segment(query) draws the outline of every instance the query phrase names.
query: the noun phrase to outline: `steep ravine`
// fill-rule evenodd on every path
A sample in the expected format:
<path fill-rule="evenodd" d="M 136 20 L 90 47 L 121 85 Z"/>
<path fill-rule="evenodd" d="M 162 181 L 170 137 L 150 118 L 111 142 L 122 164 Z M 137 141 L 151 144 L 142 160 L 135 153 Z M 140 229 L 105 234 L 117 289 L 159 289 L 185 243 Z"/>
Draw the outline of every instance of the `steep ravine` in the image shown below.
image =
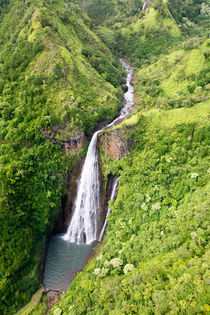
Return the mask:
<path fill-rule="evenodd" d="M 46 288 L 55 288 L 60 290 L 61 292 L 66 290 L 73 279 L 76 273 L 82 269 L 87 261 L 88 257 L 93 254 L 91 250 L 95 242 L 89 244 L 76 244 L 66 241 L 62 234 L 58 234 L 53 236 L 49 246 L 46 258 L 46 262 L 44 276 L 44 283 Z M 116 158 L 120 158 L 129 151 L 129 149 L 132 145 L 130 141 L 125 140 L 125 128 L 113 131 L 107 131 L 113 126 L 122 120 L 130 111 L 133 104 L 133 86 L 131 85 L 133 73 L 129 66 L 125 63 L 126 68 L 128 72 L 127 83 L 128 90 L 124 93 L 124 106 L 120 113 L 120 115 L 101 132 L 100 131 L 96 146 L 103 145 L 107 153 Z M 66 230 L 66 223 L 71 220 L 75 202 L 76 194 L 80 180 L 80 176 L 84 161 L 82 158 L 74 168 L 69 179 L 68 186 L 68 192 L 63 200 L 63 205 L 59 220 L 55 227 L 54 231 L 58 233 L 62 232 Z M 105 221 L 108 208 L 108 202 L 112 194 L 114 197 L 113 187 L 116 180 L 115 176 L 110 174 L 106 180 L 107 181 L 104 188 L 103 176 L 100 165 L 100 157 L 99 159 L 100 196 L 100 210 L 98 214 L 98 226 L 97 239 L 100 237 L 101 231 Z"/>

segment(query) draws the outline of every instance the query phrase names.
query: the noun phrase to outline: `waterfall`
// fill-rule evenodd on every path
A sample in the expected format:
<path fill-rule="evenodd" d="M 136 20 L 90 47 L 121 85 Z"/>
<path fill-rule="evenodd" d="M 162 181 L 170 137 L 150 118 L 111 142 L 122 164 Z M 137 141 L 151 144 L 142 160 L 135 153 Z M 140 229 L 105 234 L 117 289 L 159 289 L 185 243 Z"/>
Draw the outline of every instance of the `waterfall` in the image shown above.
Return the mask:
<path fill-rule="evenodd" d="M 63 239 L 72 243 L 83 244 L 90 244 L 97 239 L 97 236 L 101 233 L 98 230 L 98 222 L 101 202 L 100 197 L 100 192 L 99 169 L 98 159 L 97 138 L 100 131 L 94 132 L 94 134 L 89 145 L 88 150 L 85 161 L 83 166 L 80 180 L 79 180 L 77 196 L 75 202 L 73 215 L 67 232 L 64 236 Z M 125 102 L 124 106 L 120 112 L 120 116 L 111 123 L 104 128 L 106 128 L 111 126 L 121 119 L 125 117 L 128 113 L 130 108 L 133 104 L 133 87 L 131 83 L 133 72 L 129 65 L 121 59 L 120 61 L 123 66 L 127 72 L 127 80 L 126 84 L 128 88 L 127 92 L 124 94 L 124 98 Z"/>
<path fill-rule="evenodd" d="M 117 188 L 119 180 L 119 177 L 115 177 L 114 180 L 112 187 L 112 190 L 110 200 L 115 200 L 116 196 Z M 105 221 L 99 237 L 99 241 L 101 242 L 103 238 L 106 228 L 108 221 L 107 222 L 107 217 L 111 212 L 110 206 L 109 208 L 108 206 L 108 210 L 107 212 Z"/>
<path fill-rule="evenodd" d="M 97 142 L 97 138 L 98 132 L 95 132 L 90 143 L 81 175 L 81 178 L 78 187 L 78 191 L 76 200 L 75 205 L 74 215 L 73 216 L 67 232 L 64 238 L 65 240 L 79 244 L 89 244 L 95 240 L 97 235 L 97 214 L 99 210 L 100 206 L 100 195 L 99 172 Z"/>
<path fill-rule="evenodd" d="M 144 11 L 149 3 L 151 1 L 148 0 L 144 2 L 142 6 L 142 11 Z"/>
<path fill-rule="evenodd" d="M 147 2 L 144 2 L 142 8 L 142 10 L 143 12 L 146 8 Z"/>

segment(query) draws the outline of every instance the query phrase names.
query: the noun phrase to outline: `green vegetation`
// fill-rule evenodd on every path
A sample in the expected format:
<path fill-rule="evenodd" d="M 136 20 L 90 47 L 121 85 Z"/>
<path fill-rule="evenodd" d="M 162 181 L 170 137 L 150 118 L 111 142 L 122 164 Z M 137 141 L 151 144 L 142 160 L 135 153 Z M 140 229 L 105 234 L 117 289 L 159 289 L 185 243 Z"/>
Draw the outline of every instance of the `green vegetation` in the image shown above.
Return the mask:
<path fill-rule="evenodd" d="M 141 0 L 135 0 L 131 1 L 123 0 L 102 0 L 104 1 L 98 0 L 78 0 L 75 2 L 78 2 L 82 7 L 85 12 L 90 16 L 94 23 L 98 25 L 105 24 L 111 25 L 116 22 L 119 22 L 135 14 L 142 6 L 143 1 Z"/>
<path fill-rule="evenodd" d="M 186 17 L 190 19 L 190 21 L 194 22 L 198 22 L 204 17 L 199 14 L 202 13 L 200 14 L 205 15 L 207 14 L 202 11 L 203 4 L 204 6 L 208 5 L 207 6 L 209 5 L 209 0 L 205 1 L 201 0 L 183 1 L 179 0 L 173 1 L 174 0 L 170 0 L 168 1 L 171 12 L 177 21 L 178 22 L 183 23 L 183 18 Z"/>
<path fill-rule="evenodd" d="M 43 295 L 43 288 L 42 288 L 36 292 L 33 296 L 30 302 L 16 314 L 21 315 L 25 315 L 32 314 L 34 315 L 39 314 L 43 314 L 46 312 L 47 308 L 46 300 L 47 300 L 46 296 Z"/>
<path fill-rule="evenodd" d="M 180 41 L 181 35 L 179 28 L 174 20 L 171 15 L 166 4 L 162 3 L 160 7 L 158 2 L 157 5 L 150 7 L 144 11 L 135 16 L 132 21 L 128 21 L 124 27 L 124 22 L 116 24 L 114 27 L 116 30 L 117 43 L 117 47 L 116 47 L 120 54 L 124 55 L 128 58 L 138 67 L 139 67 L 146 63 L 146 64 L 151 63 L 152 59 L 150 58 L 156 58 L 163 53 L 167 53 L 170 48 L 173 47 Z"/>
<path fill-rule="evenodd" d="M 207 222 L 208 218 L 209 170 L 208 148 L 210 132 L 210 127 L 208 121 L 209 107 L 204 103 L 200 103 L 197 108 L 181 109 L 160 112 L 154 111 L 141 115 L 135 129 L 129 129 L 128 134 L 136 143 L 135 149 L 126 157 L 119 161 L 115 161 L 103 154 L 103 173 L 107 175 L 111 173 L 120 175 L 118 196 L 115 203 L 111 202 L 112 212 L 108 219 L 109 223 L 105 238 L 102 246 L 100 255 L 86 266 L 85 270 L 79 274 L 58 306 L 63 310 L 63 314 L 142 314 L 206 314 L 209 309 L 208 305 L 208 226 Z M 197 117 L 198 112 L 201 116 L 198 121 Z"/>
<path fill-rule="evenodd" d="M 103 26 L 98 26 L 96 31 L 101 38 L 110 47 L 115 49 L 117 53 L 130 59 L 138 67 L 145 63 L 151 62 L 151 57 L 157 57 L 162 53 L 166 53 L 170 47 L 172 47 L 180 41 L 181 34 L 179 29 L 169 10 L 167 2 L 157 1 L 152 1 L 147 10 L 142 12 L 141 8 L 144 1 L 94 1 L 85 1 L 79 1 L 91 18 L 95 19 L 97 25 L 103 22 Z M 108 32 L 108 26 L 111 30 Z"/>
<path fill-rule="evenodd" d="M 168 111 L 162 111 L 155 109 L 148 111 L 142 111 L 135 114 L 130 116 L 132 117 L 126 119 L 120 124 L 115 126 L 110 130 L 117 129 L 128 126 L 134 126 L 138 124 L 142 116 L 142 114 L 150 119 L 151 124 L 155 126 L 159 126 L 165 128 L 169 128 L 176 125 L 177 121 L 179 121 L 179 124 L 185 123 L 189 124 L 194 123 L 202 124 L 203 123 L 208 123 L 209 116 L 208 115 L 209 105 L 209 101 L 198 104 L 192 108 L 182 108 L 176 110 L 170 111 L 168 116 Z"/>
<path fill-rule="evenodd" d="M 8 12 L 9 8 L 9 0 L 1 0 L 0 3 L 0 23 L 2 20 L 4 15 Z"/>
<path fill-rule="evenodd" d="M 132 62 L 135 72 L 135 109 L 133 115 L 114 129 L 126 127 L 126 138 L 131 138 L 135 146 L 128 156 L 116 161 L 105 155 L 101 147 L 102 171 L 106 179 L 110 173 L 120 175 L 118 196 L 116 202 L 110 202 L 111 212 L 106 236 L 101 246 L 100 255 L 89 262 L 84 271 L 77 275 L 70 288 L 59 304 L 54 307 L 54 314 L 127 314 L 206 314 L 210 313 L 207 291 L 209 282 L 208 265 L 208 231 L 209 161 L 208 157 L 209 133 L 209 23 L 210 5 L 208 0 L 151 0 L 145 11 L 141 11 L 143 0 L 109 0 L 47 0 L 0 0 L 0 221 L 1 225 L 0 242 L 0 313 L 7 315 L 13 313 L 30 300 L 31 296 L 40 286 L 41 263 L 46 243 L 46 236 L 51 234 L 61 206 L 61 199 L 65 192 L 66 175 L 85 152 L 85 146 L 78 152 L 64 150 L 73 138 L 91 134 L 99 121 L 112 120 L 122 104 L 122 82 L 125 74 L 116 56 L 125 56 Z M 29 310 L 30 314 L 45 314 L 47 301 L 41 299 Z"/>
<path fill-rule="evenodd" d="M 144 1 L 128 1 L 124 0 L 118 1 L 111 0 L 107 1 L 77 0 L 83 8 L 96 24 L 96 31 L 101 38 L 108 46 L 116 51 L 120 55 L 127 57 L 138 68 L 145 64 L 150 64 L 157 60 L 161 54 L 165 54 L 169 52 L 185 39 L 191 37 L 192 35 L 201 37 L 203 35 L 209 36 L 209 17 L 210 7 L 209 0 L 203 1 L 191 0 L 193 1 L 169 0 L 162 1 L 160 0 L 150 0 L 147 6 L 147 9 L 142 12 L 141 9 Z"/>
<path fill-rule="evenodd" d="M 205 314 L 210 312 L 208 293 L 209 275 L 208 271 L 209 247 L 208 213 L 209 209 L 209 141 L 210 135 L 209 114 L 209 43 L 206 26 L 208 16 L 201 12 L 208 12 L 208 1 L 151 1 L 149 6 L 144 12 L 136 11 L 135 16 L 121 14 L 122 20 L 118 21 L 111 15 L 105 14 L 101 20 L 104 25 L 96 27 L 96 31 L 100 37 L 110 48 L 127 57 L 133 62 L 136 68 L 135 81 L 135 112 L 119 125 L 110 129 L 125 128 L 126 139 L 132 139 L 135 145 L 133 150 L 121 160 L 115 160 L 106 155 L 101 147 L 102 171 L 106 180 L 109 174 L 117 174 L 120 176 L 117 200 L 109 202 L 112 212 L 108 218 L 108 228 L 98 256 L 90 261 L 85 268 L 75 279 L 59 304 L 53 308 L 52 313 L 61 312 L 65 314 Z"/>
<path fill-rule="evenodd" d="M 161 56 L 158 61 L 138 71 L 136 75 L 136 92 L 138 96 L 137 102 L 141 108 L 147 108 L 155 107 L 163 109 L 168 109 L 178 107 L 190 107 L 197 103 L 207 100 L 209 95 L 209 83 L 210 79 L 209 74 L 209 40 L 202 39 L 195 37 L 182 43 L 182 49 L 173 51 L 171 54 L 165 56 Z"/>
<path fill-rule="evenodd" d="M 108 49 L 89 28 L 90 21 L 87 16 L 83 14 L 77 5 L 70 3 L 66 4 L 62 1 L 11 1 L 7 7 L 7 2 L 0 3 L 3 10 L 1 15 L 2 21 L 0 28 L 0 220 L 1 224 L 0 243 L 0 314 L 12 314 L 28 301 L 33 293 L 40 285 L 40 273 L 42 269 L 40 262 L 44 254 L 46 235 L 52 230 L 60 210 L 66 174 L 84 150 L 77 153 L 72 152 L 68 157 L 62 148 L 74 137 L 83 132 L 90 134 L 99 121 L 113 118 L 121 104 L 122 91 L 119 87 L 124 73 L 119 62 Z M 91 56 L 83 54 L 87 46 L 93 52 Z"/>

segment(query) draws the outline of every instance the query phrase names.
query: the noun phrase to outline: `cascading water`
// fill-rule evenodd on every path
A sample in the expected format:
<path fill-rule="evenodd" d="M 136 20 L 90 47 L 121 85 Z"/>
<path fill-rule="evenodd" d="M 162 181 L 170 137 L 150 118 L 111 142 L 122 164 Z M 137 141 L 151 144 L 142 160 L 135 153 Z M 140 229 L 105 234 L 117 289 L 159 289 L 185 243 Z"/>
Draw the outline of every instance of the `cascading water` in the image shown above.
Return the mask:
<path fill-rule="evenodd" d="M 94 133 L 94 134 L 91 140 L 86 157 L 78 187 L 78 191 L 75 203 L 73 216 L 72 218 L 67 232 L 64 236 L 63 239 L 72 243 L 83 244 L 90 244 L 97 239 L 97 235 L 99 234 L 98 227 L 98 220 L 99 216 L 98 213 L 100 210 L 100 192 L 99 169 L 98 161 L 97 138 L 99 131 Z M 123 118 L 128 114 L 129 110 L 133 104 L 133 87 L 131 83 L 133 72 L 129 65 L 121 59 L 121 62 L 128 74 L 126 84 L 128 89 L 124 96 L 125 104 L 120 113 L 120 116 L 116 118 L 113 122 L 106 126 L 105 128 L 109 127 L 116 123 L 119 120 Z"/>
<path fill-rule="evenodd" d="M 44 283 L 46 288 L 58 288 L 65 292 L 75 275 L 85 264 L 91 252 L 92 245 L 90 244 L 97 239 L 102 240 L 106 228 L 107 222 L 106 218 L 102 228 L 101 233 L 98 229 L 99 224 L 100 192 L 99 170 L 97 144 L 97 138 L 99 131 L 97 131 L 93 136 L 89 146 L 79 182 L 77 196 L 75 202 L 73 216 L 66 234 L 64 235 L 54 235 L 49 244 L 46 260 L 44 274 Z M 108 128 L 127 115 L 133 103 L 133 88 L 131 84 L 132 75 L 133 73 L 130 67 L 122 59 L 121 62 L 128 74 L 126 83 L 128 90 L 124 95 L 125 103 L 123 108 L 120 113 L 119 117 L 107 126 L 104 128 Z M 114 199 L 117 186 L 117 179 L 116 177 L 112 187 L 111 199 Z M 110 209 L 108 209 L 107 216 L 110 212 Z"/>
<path fill-rule="evenodd" d="M 147 4 L 148 5 L 150 1 L 148 0 L 144 2 L 142 6 L 142 11 L 143 11 L 147 8 Z"/>
<path fill-rule="evenodd" d="M 115 200 L 116 196 L 117 188 L 119 180 L 119 177 L 115 177 L 114 180 L 112 187 L 112 190 L 110 200 Z M 108 225 L 107 217 L 111 212 L 110 206 L 109 208 L 108 206 L 108 210 L 107 212 L 105 221 L 100 234 L 99 239 L 100 243 L 102 240 L 106 229 L 107 223 Z"/>
<path fill-rule="evenodd" d="M 89 146 L 84 165 L 82 171 L 80 182 L 78 187 L 78 191 L 75 206 L 75 210 L 67 232 L 65 236 L 64 235 L 64 240 L 79 244 L 89 244 L 96 240 L 97 236 L 97 213 L 100 207 L 100 191 L 99 174 L 97 142 L 98 131 L 93 136 Z"/>

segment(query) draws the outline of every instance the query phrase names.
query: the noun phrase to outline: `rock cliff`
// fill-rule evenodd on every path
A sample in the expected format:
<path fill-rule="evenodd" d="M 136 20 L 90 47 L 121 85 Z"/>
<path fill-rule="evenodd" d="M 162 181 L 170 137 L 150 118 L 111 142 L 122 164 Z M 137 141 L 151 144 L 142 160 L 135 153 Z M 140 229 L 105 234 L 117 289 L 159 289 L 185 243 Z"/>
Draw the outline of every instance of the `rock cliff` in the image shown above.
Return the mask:
<path fill-rule="evenodd" d="M 129 153 L 133 145 L 133 140 L 129 138 L 127 134 L 127 130 L 132 127 L 124 127 L 122 128 L 109 130 L 104 132 L 99 135 L 99 146 L 102 146 L 106 154 L 116 159 L 120 159 Z"/>

